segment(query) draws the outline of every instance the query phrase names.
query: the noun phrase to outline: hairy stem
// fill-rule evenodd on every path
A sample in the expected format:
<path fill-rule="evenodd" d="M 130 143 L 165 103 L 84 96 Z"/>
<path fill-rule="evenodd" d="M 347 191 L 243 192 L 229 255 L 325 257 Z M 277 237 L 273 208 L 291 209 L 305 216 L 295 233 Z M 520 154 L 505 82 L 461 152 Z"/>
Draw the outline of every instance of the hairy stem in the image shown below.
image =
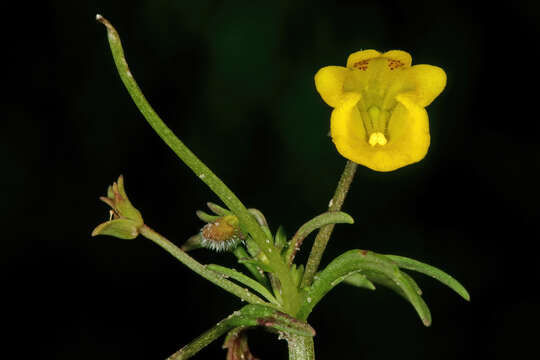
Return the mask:
<path fill-rule="evenodd" d="M 311 285 L 314 276 L 319 266 L 323 254 L 333 230 L 335 224 L 328 224 L 321 228 L 318 233 L 315 240 L 308 259 L 301 285 L 301 287 L 305 287 Z M 346 165 L 339 181 L 333 197 L 330 202 L 328 210 L 330 212 L 341 210 L 343 204 L 355 174 L 357 166 L 357 164 L 349 160 Z"/>

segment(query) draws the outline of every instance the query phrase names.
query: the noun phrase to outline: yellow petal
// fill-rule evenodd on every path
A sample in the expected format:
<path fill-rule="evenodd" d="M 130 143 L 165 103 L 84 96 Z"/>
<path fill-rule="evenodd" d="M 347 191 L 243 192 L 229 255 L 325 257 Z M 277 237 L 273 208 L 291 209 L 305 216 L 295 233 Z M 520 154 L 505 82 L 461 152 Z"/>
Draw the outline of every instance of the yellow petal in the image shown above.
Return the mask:
<path fill-rule="evenodd" d="M 410 54 L 404 51 L 400 50 L 391 50 L 382 54 L 381 57 L 382 57 L 400 62 L 404 67 L 410 67 L 412 63 L 412 58 Z"/>
<path fill-rule="evenodd" d="M 358 51 L 350 55 L 347 60 L 347 68 L 352 69 L 354 69 L 360 67 L 363 62 L 370 59 L 380 57 L 381 53 L 375 50 L 369 49 L 371 50 L 366 50 Z"/>
<path fill-rule="evenodd" d="M 443 69 L 435 66 L 427 65 L 416 65 L 403 71 L 401 80 L 405 83 L 410 90 L 404 93 L 409 99 L 418 105 L 424 107 L 428 106 L 443 90 L 446 84 L 446 75 Z"/>
<path fill-rule="evenodd" d="M 315 76 L 315 84 L 317 90 L 325 102 L 332 107 L 336 107 L 339 103 L 344 94 L 343 87 L 344 81 L 350 70 L 344 67 L 338 66 L 327 66 L 318 71 Z"/>
<path fill-rule="evenodd" d="M 426 155 L 430 142 L 428 118 L 425 109 L 414 104 L 407 98 L 398 98 L 398 103 L 392 112 L 388 127 L 388 143 L 374 146 L 369 144 L 361 115 L 356 105 L 360 99 L 360 95 L 355 94 L 349 96 L 341 105 L 332 112 L 331 121 L 331 135 L 339 153 L 346 158 L 357 163 L 377 171 L 391 171 L 419 161 Z"/>

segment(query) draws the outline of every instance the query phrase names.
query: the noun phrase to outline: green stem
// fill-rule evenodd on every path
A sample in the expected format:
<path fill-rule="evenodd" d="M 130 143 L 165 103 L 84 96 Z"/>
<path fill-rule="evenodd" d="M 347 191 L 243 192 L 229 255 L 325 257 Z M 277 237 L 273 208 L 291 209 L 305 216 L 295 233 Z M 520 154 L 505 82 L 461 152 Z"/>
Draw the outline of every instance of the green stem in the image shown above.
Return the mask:
<path fill-rule="evenodd" d="M 320 229 L 317 235 L 310 253 L 302 281 L 301 288 L 311 285 L 314 276 L 319 266 L 323 254 L 333 230 L 335 224 L 329 224 Z M 357 166 L 357 164 L 349 160 L 346 165 L 339 181 L 333 197 L 330 202 L 328 211 L 340 211 L 355 174 Z"/>
<path fill-rule="evenodd" d="M 140 234 L 152 241 L 164 249 L 185 265 L 191 270 L 220 287 L 229 292 L 250 303 L 259 304 L 270 306 L 275 306 L 266 302 L 256 295 L 252 293 L 246 288 L 241 287 L 226 279 L 221 274 L 209 269 L 204 265 L 198 262 L 167 239 L 147 226 L 148 225 L 143 225 L 139 230 Z"/>
<path fill-rule="evenodd" d="M 107 27 L 108 38 L 113 57 L 120 77 L 134 102 L 149 124 L 163 140 L 175 153 L 225 204 L 238 218 L 242 228 L 250 234 L 261 250 L 268 258 L 276 275 L 280 280 L 284 297 L 292 300 L 285 304 L 283 310 L 292 314 L 300 307 L 300 301 L 298 291 L 286 264 L 270 241 L 266 242 L 267 236 L 254 218 L 234 193 L 201 161 L 187 147 L 167 126 L 147 101 L 136 82 L 127 64 L 119 35 L 112 25 L 101 15 L 97 15 L 96 19 Z"/>
<path fill-rule="evenodd" d="M 314 351 L 314 346 L 313 337 L 309 337 L 300 335 L 292 334 L 288 333 L 286 337 L 287 337 L 289 354 L 289 360 L 315 360 Z"/>

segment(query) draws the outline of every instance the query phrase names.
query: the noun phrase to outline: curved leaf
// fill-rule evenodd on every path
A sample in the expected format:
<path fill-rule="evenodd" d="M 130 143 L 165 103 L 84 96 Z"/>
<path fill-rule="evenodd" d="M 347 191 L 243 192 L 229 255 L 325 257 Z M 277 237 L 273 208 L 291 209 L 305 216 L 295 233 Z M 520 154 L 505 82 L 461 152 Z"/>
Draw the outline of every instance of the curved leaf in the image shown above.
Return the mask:
<path fill-rule="evenodd" d="M 388 258 L 395 262 L 396 265 L 402 268 L 419 272 L 432 277 L 449 287 L 457 293 L 466 300 L 470 302 L 470 296 L 466 289 L 455 279 L 451 276 L 443 271 L 437 268 L 419 261 L 405 257 L 393 255 L 384 255 Z"/>
<path fill-rule="evenodd" d="M 396 289 L 401 295 L 411 303 L 425 325 L 429 326 L 431 322 L 431 316 L 426 304 L 418 293 L 418 287 L 408 276 L 401 273 L 399 269 L 394 262 L 384 256 L 369 251 L 361 250 L 350 250 L 334 259 L 326 268 L 315 276 L 312 286 L 308 288 L 305 296 L 305 300 L 298 313 L 298 317 L 305 320 L 313 308 L 322 298 L 329 291 L 336 285 L 350 275 L 356 273 L 365 275 L 368 280 Z"/>
<path fill-rule="evenodd" d="M 335 211 L 330 212 L 326 212 L 315 217 L 307 222 L 299 228 L 291 240 L 286 253 L 286 258 L 289 265 L 291 265 L 294 259 L 296 252 L 300 247 L 304 239 L 312 232 L 317 229 L 329 224 L 345 223 L 350 224 L 354 224 L 354 219 L 349 215 L 343 212 Z"/>

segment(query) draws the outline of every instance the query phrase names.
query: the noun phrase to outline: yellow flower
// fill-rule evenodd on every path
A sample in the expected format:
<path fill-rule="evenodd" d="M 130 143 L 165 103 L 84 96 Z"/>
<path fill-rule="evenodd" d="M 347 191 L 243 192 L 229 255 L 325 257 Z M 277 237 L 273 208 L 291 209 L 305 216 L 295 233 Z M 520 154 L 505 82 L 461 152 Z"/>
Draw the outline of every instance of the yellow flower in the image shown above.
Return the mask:
<path fill-rule="evenodd" d="M 373 50 L 366 50 L 353 53 L 349 56 L 346 67 L 336 66 L 328 66 L 319 70 L 315 76 L 316 87 L 323 100 L 334 109 L 331 116 L 331 133 L 332 139 L 339 153 L 346 158 L 377 171 L 391 171 L 421 160 L 426 155 L 430 141 L 428 117 L 425 109 L 444 89 L 446 82 L 446 74 L 441 68 L 429 65 L 419 65 L 411 66 L 412 58 L 407 52 L 394 50 L 383 53 Z"/>

